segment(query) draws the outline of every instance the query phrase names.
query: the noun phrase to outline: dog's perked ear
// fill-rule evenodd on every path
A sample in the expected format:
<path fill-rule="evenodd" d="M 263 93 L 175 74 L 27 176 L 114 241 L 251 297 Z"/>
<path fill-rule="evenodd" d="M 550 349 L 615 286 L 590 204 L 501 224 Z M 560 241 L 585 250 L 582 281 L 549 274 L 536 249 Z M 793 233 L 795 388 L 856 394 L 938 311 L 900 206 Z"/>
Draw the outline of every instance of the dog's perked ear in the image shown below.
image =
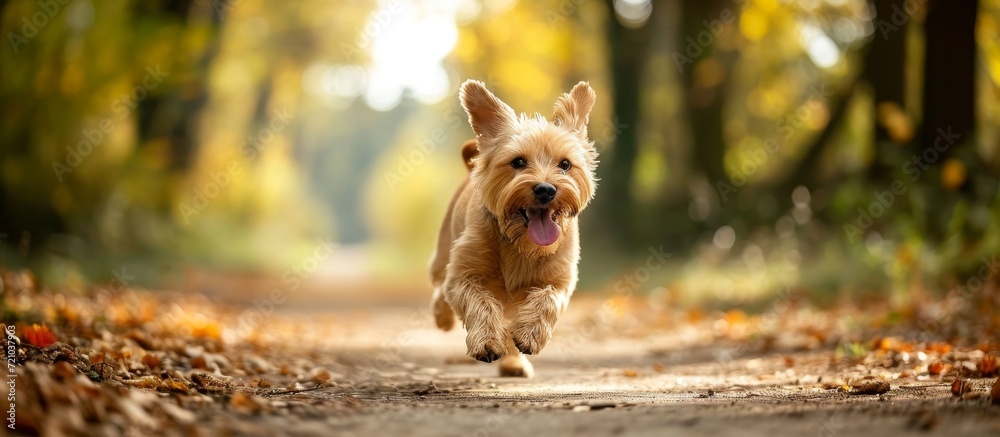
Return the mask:
<path fill-rule="evenodd" d="M 476 136 L 482 139 L 493 139 L 501 136 L 508 132 L 512 132 L 517 123 L 517 117 L 512 108 L 500 100 L 488 90 L 482 82 L 474 80 L 467 80 L 461 87 L 459 95 L 461 103 L 469 116 L 469 122 Z M 479 141 L 480 147 L 484 146 L 483 141 Z"/>
<path fill-rule="evenodd" d="M 564 94 L 557 99 L 554 110 L 554 122 L 558 125 L 566 127 L 578 133 L 583 139 L 587 140 L 587 125 L 589 121 L 589 115 L 594 105 L 596 98 L 596 94 L 587 82 L 580 81 L 569 93 Z"/>

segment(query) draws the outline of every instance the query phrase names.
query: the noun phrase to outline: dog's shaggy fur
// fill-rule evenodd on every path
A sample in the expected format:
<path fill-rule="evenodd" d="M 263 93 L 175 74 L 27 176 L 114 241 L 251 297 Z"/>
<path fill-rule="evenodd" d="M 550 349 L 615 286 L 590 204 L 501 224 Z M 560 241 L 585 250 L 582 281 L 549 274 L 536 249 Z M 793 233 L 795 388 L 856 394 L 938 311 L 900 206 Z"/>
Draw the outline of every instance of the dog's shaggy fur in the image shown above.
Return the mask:
<path fill-rule="evenodd" d="M 540 352 L 550 339 L 556 321 L 566 307 L 578 281 L 578 216 L 594 196 L 597 153 L 587 134 L 588 119 L 596 97 L 590 85 L 582 81 L 556 101 L 552 123 L 541 116 L 519 116 L 477 81 L 464 82 L 459 95 L 477 139 L 465 143 L 462 153 L 471 174 L 461 183 L 446 212 L 430 267 L 434 291 L 431 306 L 438 327 L 450 331 L 457 315 L 467 330 L 468 356 L 487 363 L 500 359 L 500 375 L 531 377 L 534 371 L 525 356 Z"/>

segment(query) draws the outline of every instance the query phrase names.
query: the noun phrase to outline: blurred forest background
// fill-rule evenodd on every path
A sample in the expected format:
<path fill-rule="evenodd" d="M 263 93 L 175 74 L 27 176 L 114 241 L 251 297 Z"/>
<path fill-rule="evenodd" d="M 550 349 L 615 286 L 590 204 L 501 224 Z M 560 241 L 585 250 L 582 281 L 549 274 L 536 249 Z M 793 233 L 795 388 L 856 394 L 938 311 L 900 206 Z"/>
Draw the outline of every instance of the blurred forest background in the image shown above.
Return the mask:
<path fill-rule="evenodd" d="M 480 79 L 517 111 L 550 115 L 555 98 L 579 80 L 591 81 L 599 97 L 589 128 L 602 156 L 596 201 L 583 215 L 582 290 L 619 291 L 626 289 L 662 295 L 664 302 L 718 301 L 750 303 L 791 287 L 822 299 L 871 294 L 904 302 L 926 295 L 940 295 L 991 268 L 1000 244 L 1000 207 L 996 203 L 1000 155 L 1000 0 L 539 0 L 367 0 L 268 2 L 261 0 L 16 0 L 0 2 L 5 45 L 0 52 L 0 260 L 7 265 L 32 265 L 47 282 L 71 285 L 120 277 L 125 266 L 133 283 L 153 285 L 202 271 L 278 275 L 314 256 L 306 273 L 336 280 L 392 281 L 415 293 L 429 293 L 424 267 L 451 194 L 466 172 L 458 155 L 461 142 L 473 136 L 457 99 L 457 86 L 467 78 Z M 672 253 L 666 263 L 646 263 L 651 250 Z M 972 301 L 1000 300 L 995 287 Z M 336 245 L 320 257 L 323 240 Z"/>

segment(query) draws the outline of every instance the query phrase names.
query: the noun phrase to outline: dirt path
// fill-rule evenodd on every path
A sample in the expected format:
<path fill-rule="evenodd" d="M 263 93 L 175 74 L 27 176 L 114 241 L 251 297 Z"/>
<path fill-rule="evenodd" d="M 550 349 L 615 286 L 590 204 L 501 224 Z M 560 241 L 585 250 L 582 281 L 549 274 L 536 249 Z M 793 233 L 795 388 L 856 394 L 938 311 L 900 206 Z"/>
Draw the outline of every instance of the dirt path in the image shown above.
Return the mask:
<path fill-rule="evenodd" d="M 910 435 L 1000 435 L 1000 405 L 991 405 L 989 390 L 996 378 L 996 337 L 972 339 L 956 345 L 926 341 L 925 333 L 885 325 L 883 311 L 852 308 L 818 311 L 795 306 L 753 317 L 737 311 L 704 314 L 656 308 L 646 302 L 577 297 L 558 327 L 552 342 L 533 360 L 537 376 L 532 379 L 499 378 L 495 367 L 465 357 L 464 331 L 438 332 L 423 305 L 352 306 L 295 302 L 264 310 L 193 295 L 128 291 L 109 296 L 68 295 L 27 290 L 8 292 L 7 300 L 15 314 L 50 314 L 56 343 L 42 348 L 26 347 L 17 382 L 18 433 L 53 435 L 358 435 L 472 436 L 591 435 Z M 958 378 L 967 389 L 956 398 L 952 385 Z M 22 338 L 27 327 L 18 321 Z"/>
<path fill-rule="evenodd" d="M 824 436 L 870 434 L 997 435 L 1000 430 L 1000 406 L 989 406 L 987 399 L 958 400 L 952 396 L 950 378 L 915 375 L 900 378 L 901 369 L 876 371 L 837 357 L 836 350 L 795 335 L 769 340 L 785 350 L 760 351 L 755 337 L 743 342 L 718 340 L 695 324 L 655 331 L 624 328 L 641 321 L 621 319 L 598 328 L 591 323 L 602 302 L 593 301 L 577 305 L 546 350 L 533 360 L 538 376 L 529 380 L 496 377 L 496 366 L 473 362 L 464 356 L 464 331 L 442 333 L 430 328 L 420 308 L 380 308 L 356 317 L 347 334 L 331 344 L 337 364 L 351 369 L 337 386 L 295 394 L 282 399 L 287 403 L 349 402 L 356 407 L 351 414 L 302 422 L 292 419 L 273 424 L 292 434 L 326 429 L 344 435 L 424 435 L 431 436 L 544 435 L 762 435 L 811 435 Z M 869 375 L 881 375 L 890 381 L 890 391 L 880 395 L 854 395 L 839 387 Z M 978 392 L 985 392 L 994 379 L 978 378 L 968 382 Z M 616 338 L 614 328 L 627 332 Z M 254 425 L 247 424 L 246 432 L 254 432 Z"/>

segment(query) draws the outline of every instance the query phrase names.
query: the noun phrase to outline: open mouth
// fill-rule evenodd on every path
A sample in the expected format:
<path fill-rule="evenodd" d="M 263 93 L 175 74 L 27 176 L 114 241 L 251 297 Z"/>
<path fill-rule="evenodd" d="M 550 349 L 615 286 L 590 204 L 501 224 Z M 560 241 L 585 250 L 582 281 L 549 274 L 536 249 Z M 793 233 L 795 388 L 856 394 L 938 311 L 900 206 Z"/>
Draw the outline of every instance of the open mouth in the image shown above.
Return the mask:
<path fill-rule="evenodd" d="M 527 208 L 522 208 L 518 211 L 527 228 L 527 233 L 530 239 L 536 244 L 543 246 L 547 246 L 552 244 L 558 239 L 560 232 L 559 226 L 556 222 L 557 217 L 560 215 L 560 211 L 548 208 L 541 208 L 529 207 Z"/>

